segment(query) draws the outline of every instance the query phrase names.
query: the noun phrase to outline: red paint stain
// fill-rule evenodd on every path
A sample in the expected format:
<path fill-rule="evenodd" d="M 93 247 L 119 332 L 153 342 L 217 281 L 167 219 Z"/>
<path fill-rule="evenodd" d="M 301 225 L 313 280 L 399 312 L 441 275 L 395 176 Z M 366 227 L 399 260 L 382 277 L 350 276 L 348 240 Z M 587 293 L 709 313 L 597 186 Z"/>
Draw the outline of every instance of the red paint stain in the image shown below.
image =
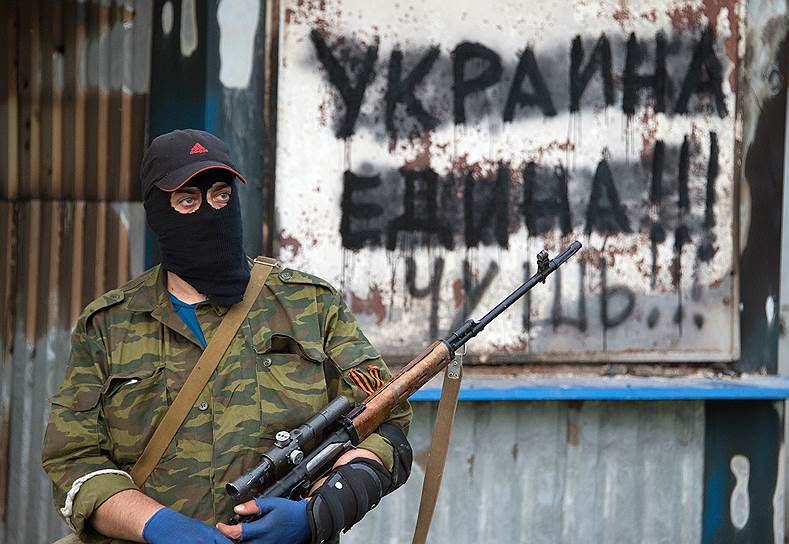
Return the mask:
<path fill-rule="evenodd" d="M 722 9 L 726 8 L 730 31 L 730 35 L 723 41 L 726 55 L 732 63 L 737 63 L 737 44 L 739 37 L 739 20 L 736 13 L 737 0 L 705 0 L 701 7 L 696 7 L 690 4 L 680 5 L 667 12 L 672 25 L 677 31 L 695 30 L 700 31 L 703 23 L 711 25 L 713 29 L 717 30 L 718 17 Z M 730 84 L 732 91 L 736 93 L 736 71 L 732 70 L 730 74 Z"/>
<path fill-rule="evenodd" d="M 334 15 L 332 23 L 326 17 L 326 0 L 297 0 L 295 7 L 286 8 L 285 13 L 285 21 L 286 25 L 297 24 L 303 24 L 319 31 L 326 35 L 332 26 L 336 27 L 341 13 L 338 9 Z"/>
<path fill-rule="evenodd" d="M 429 168 L 431 164 L 431 147 L 432 143 L 431 138 L 431 133 L 427 132 L 421 137 L 419 141 L 421 145 L 419 147 L 414 158 L 413 159 L 404 161 L 404 168 L 411 170 L 423 170 Z"/>
<path fill-rule="evenodd" d="M 386 310 L 382 300 L 382 293 L 379 287 L 373 284 L 369 290 L 369 296 L 365 298 L 358 297 L 355 293 L 351 292 L 351 309 L 354 313 L 372 315 L 376 316 L 376 324 L 382 323 L 386 314 Z"/>
<path fill-rule="evenodd" d="M 456 279 L 453 283 L 452 287 L 453 289 L 453 299 L 454 305 L 456 309 L 461 307 L 464 301 L 464 294 L 463 283 L 461 279 Z"/>
<path fill-rule="evenodd" d="M 626 30 L 626 22 L 633 19 L 633 15 L 629 8 L 627 4 L 627 0 L 620 0 L 619 5 L 620 6 L 612 15 L 613 19 L 619 24 L 623 31 Z"/>
<path fill-rule="evenodd" d="M 453 173 L 461 179 L 467 175 L 471 174 L 473 178 L 478 178 L 483 176 L 487 176 L 495 174 L 498 163 L 492 160 L 485 160 L 474 162 L 469 162 L 467 153 L 457 156 L 452 159 L 451 168 Z"/>
<path fill-rule="evenodd" d="M 575 150 L 575 144 L 568 139 L 566 141 L 562 142 L 554 140 L 537 148 L 537 149 L 530 153 L 530 158 L 538 163 L 542 160 L 543 156 L 547 153 L 557 150 L 565 152 Z"/>
<path fill-rule="evenodd" d="M 653 9 L 648 12 L 641 13 L 640 16 L 641 18 L 653 23 L 656 22 L 657 18 L 657 14 L 655 9 Z"/>
<path fill-rule="evenodd" d="M 289 250 L 292 254 L 295 258 L 299 253 L 302 247 L 301 242 L 293 236 L 285 233 L 284 229 L 283 231 L 280 231 L 279 242 L 281 248 Z"/>
<path fill-rule="evenodd" d="M 704 13 L 704 8 L 695 6 L 688 4 L 675 7 L 674 9 L 667 12 L 669 18 L 673 27 L 678 31 L 693 30 L 697 30 L 700 28 L 701 18 Z"/>
<path fill-rule="evenodd" d="M 698 124 L 694 122 L 692 125 L 691 131 L 689 136 L 690 140 L 693 144 L 697 146 L 701 144 L 701 142 L 704 132 L 702 128 Z"/>
<path fill-rule="evenodd" d="M 657 130 L 657 121 L 655 112 L 651 107 L 644 110 L 640 120 L 643 129 L 642 136 L 642 145 L 640 155 L 642 162 L 648 161 L 651 157 L 653 152 L 653 146 L 656 138 Z"/>

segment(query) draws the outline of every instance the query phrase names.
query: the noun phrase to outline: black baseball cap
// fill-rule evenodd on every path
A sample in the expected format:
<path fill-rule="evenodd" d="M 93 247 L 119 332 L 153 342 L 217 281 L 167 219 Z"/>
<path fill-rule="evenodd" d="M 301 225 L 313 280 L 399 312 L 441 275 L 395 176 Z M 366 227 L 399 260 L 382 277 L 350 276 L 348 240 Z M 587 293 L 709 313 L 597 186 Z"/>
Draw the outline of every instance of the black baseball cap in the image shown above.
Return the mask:
<path fill-rule="evenodd" d="M 145 152 L 141 166 L 142 198 L 146 198 L 151 189 L 155 186 L 167 192 L 173 192 L 187 183 L 196 175 L 208 169 L 222 169 L 230 172 L 246 183 L 245 179 L 236 169 L 231 160 L 227 147 L 223 141 L 208 132 L 193 129 L 173 130 L 155 138 Z"/>

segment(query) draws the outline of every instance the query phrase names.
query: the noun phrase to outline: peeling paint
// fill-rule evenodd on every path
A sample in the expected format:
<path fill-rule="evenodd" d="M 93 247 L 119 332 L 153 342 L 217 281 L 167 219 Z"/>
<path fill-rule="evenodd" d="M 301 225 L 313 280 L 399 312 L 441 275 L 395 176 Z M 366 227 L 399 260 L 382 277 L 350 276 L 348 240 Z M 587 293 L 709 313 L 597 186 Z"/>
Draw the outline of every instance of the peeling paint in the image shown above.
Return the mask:
<path fill-rule="evenodd" d="M 785 518 L 785 493 L 786 483 L 785 466 L 786 462 L 785 447 L 785 443 L 782 443 L 779 451 L 778 460 L 778 472 L 775 481 L 780 483 L 775 486 L 772 503 L 773 511 L 773 530 L 774 542 L 779 543 L 784 541 L 785 528 L 784 524 Z M 784 411 L 782 409 L 778 417 L 783 418 Z"/>
<path fill-rule="evenodd" d="M 768 327 L 771 326 L 776 314 L 775 313 L 776 308 L 775 299 L 771 294 L 765 299 L 765 313 Z"/>
<path fill-rule="evenodd" d="M 462 307 L 464 299 L 463 284 L 462 280 L 458 279 L 453 282 L 453 302 L 456 309 Z"/>
<path fill-rule="evenodd" d="M 190 57 L 198 47 L 198 40 L 197 17 L 195 2 L 197 0 L 182 0 L 181 6 L 180 31 L 180 50 L 183 57 Z"/>
<path fill-rule="evenodd" d="M 702 17 L 704 14 L 704 8 L 689 2 L 683 5 L 676 6 L 667 13 L 673 27 L 676 31 L 683 31 L 695 29 L 697 30 L 701 27 Z"/>
<path fill-rule="evenodd" d="M 731 458 L 730 467 L 732 474 L 735 478 L 736 482 L 730 498 L 730 513 L 732 525 L 738 529 L 743 529 L 747 523 L 750 516 L 750 506 L 748 485 L 750 474 L 750 464 L 748 458 L 742 455 L 735 455 Z"/>
<path fill-rule="evenodd" d="M 161 22 L 162 30 L 165 36 L 169 35 L 172 31 L 174 23 L 174 14 L 172 1 L 168 0 L 164 4 L 162 8 L 161 18 Z"/>
<path fill-rule="evenodd" d="M 260 0 L 222 0 L 217 9 L 217 19 L 220 33 L 219 44 L 220 69 L 219 76 L 221 83 L 227 88 L 243 89 L 247 87 L 252 72 L 255 38 L 259 22 Z"/>
<path fill-rule="evenodd" d="M 350 293 L 351 299 L 351 309 L 354 314 L 361 315 L 373 315 L 376 319 L 376 324 L 381 324 L 384 320 L 386 316 L 386 309 L 383 303 L 381 289 L 376 285 L 371 285 L 369 289 L 369 293 L 366 298 L 362 298 L 352 292 Z"/>
<path fill-rule="evenodd" d="M 281 231 L 279 240 L 280 246 L 281 251 L 288 253 L 291 259 L 298 257 L 301 250 L 302 246 L 301 242 L 293 236 L 285 233 L 285 231 Z"/>

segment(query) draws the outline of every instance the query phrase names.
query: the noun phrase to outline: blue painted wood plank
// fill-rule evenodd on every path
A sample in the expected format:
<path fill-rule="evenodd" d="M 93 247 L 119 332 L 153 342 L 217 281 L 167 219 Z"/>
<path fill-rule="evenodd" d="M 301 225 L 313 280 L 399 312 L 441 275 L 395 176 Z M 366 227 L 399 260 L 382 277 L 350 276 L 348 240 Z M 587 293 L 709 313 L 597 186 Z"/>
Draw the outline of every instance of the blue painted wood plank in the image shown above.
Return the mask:
<path fill-rule="evenodd" d="M 535 379 L 507 380 L 505 385 L 492 380 L 477 383 L 472 380 L 461 388 L 460 400 L 473 401 L 506 400 L 668 400 L 691 399 L 778 399 L 789 398 L 789 376 L 760 376 L 736 379 L 720 378 L 605 378 Z M 433 387 L 431 383 L 410 398 L 416 401 L 436 401 L 440 396 L 440 389 Z"/>

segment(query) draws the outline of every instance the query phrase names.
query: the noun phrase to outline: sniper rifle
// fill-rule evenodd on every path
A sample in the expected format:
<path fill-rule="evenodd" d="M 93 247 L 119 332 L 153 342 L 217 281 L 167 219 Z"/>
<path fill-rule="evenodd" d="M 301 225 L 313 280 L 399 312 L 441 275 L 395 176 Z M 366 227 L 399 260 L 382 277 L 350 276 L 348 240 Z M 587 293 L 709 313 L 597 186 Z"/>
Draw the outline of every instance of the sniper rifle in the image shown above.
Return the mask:
<path fill-rule="evenodd" d="M 553 260 L 544 249 L 537 256 L 537 272 L 478 321 L 469 319 L 446 337 L 435 342 L 408 364 L 372 395 L 359 404 L 353 404 L 347 397 L 340 395 L 307 421 L 293 430 L 277 432 L 273 446 L 263 454 L 260 463 L 250 471 L 226 485 L 227 492 L 236 500 L 247 500 L 252 498 L 281 497 L 296 499 L 306 495 L 315 482 L 330 471 L 336 461 L 343 453 L 359 443 L 377 430 L 399 403 L 407 399 L 453 361 L 456 352 L 480 332 L 491 322 L 537 284 L 542 282 L 581 248 L 580 242 L 575 241 Z M 230 524 L 253 520 L 259 516 L 232 516 Z"/>

